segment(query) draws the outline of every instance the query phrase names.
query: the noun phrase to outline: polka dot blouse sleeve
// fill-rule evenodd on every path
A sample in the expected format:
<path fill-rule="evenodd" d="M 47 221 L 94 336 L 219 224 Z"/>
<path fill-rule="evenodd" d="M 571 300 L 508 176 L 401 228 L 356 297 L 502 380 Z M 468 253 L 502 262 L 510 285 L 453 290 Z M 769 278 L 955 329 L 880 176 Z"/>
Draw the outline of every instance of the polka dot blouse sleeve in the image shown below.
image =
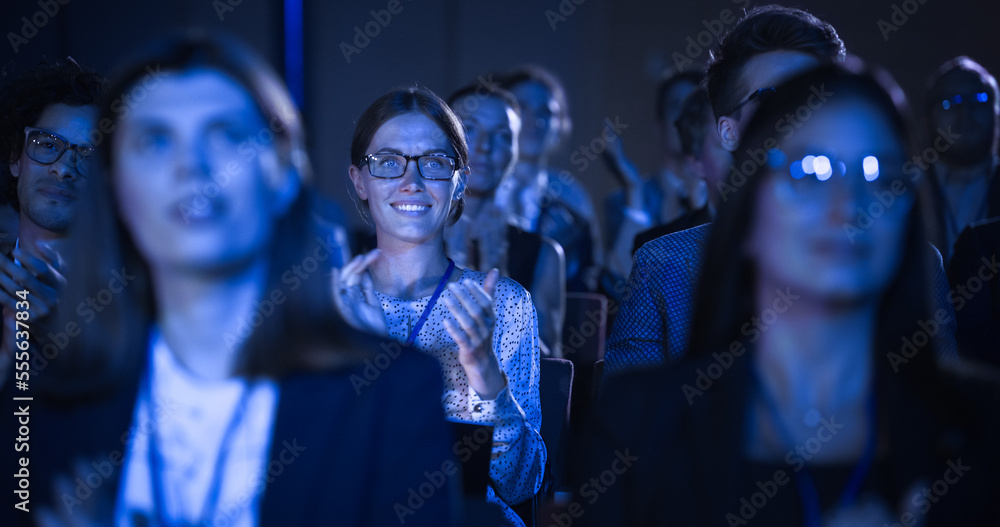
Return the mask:
<path fill-rule="evenodd" d="M 493 345 L 501 369 L 508 384 L 494 400 L 483 400 L 469 385 L 467 377 L 458 359 L 457 345 L 444 327 L 443 319 L 454 319 L 444 302 L 437 301 L 415 340 L 416 348 L 440 360 L 445 388 L 442 400 L 448 418 L 491 424 L 494 428 L 490 487 L 487 491 L 487 501 L 498 502 L 510 524 L 519 524 L 515 513 L 508 507 L 528 500 L 540 489 L 546 460 L 546 449 L 540 435 L 541 415 L 539 390 L 540 358 L 536 313 L 529 294 L 516 282 L 507 278 L 500 278 L 494 298 L 496 312 Z M 379 294 L 388 327 L 389 336 L 401 342 L 405 340 L 429 302 L 430 296 L 407 301 Z M 466 269 L 462 272 L 462 279 L 470 279 L 482 285 L 486 274 Z M 446 288 L 441 297 L 452 295 Z"/>
<path fill-rule="evenodd" d="M 540 362 L 536 313 L 529 294 L 518 283 L 502 277 L 498 283 L 495 299 L 497 322 L 494 330 L 493 345 L 503 372 L 507 379 L 507 387 L 492 401 L 481 400 L 475 390 L 468 388 L 469 411 L 475 421 L 494 423 L 493 458 L 490 471 L 495 491 L 504 502 L 511 505 L 528 500 L 540 489 L 547 455 L 540 433 L 541 417 L 539 388 Z"/>

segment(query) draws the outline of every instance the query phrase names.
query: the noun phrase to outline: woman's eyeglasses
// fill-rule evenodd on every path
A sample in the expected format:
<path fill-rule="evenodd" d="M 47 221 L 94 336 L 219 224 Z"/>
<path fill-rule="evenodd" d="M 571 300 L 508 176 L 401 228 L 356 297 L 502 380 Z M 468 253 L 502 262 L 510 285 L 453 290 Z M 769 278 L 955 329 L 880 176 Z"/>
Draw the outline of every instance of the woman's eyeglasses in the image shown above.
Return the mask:
<path fill-rule="evenodd" d="M 903 176 L 904 159 L 895 155 L 867 155 L 860 159 L 849 160 L 841 159 L 834 155 L 817 153 L 801 156 L 789 157 L 779 149 L 768 150 L 768 165 L 772 173 L 784 175 L 776 181 L 778 192 L 791 201 L 821 199 L 830 194 L 830 185 L 833 181 L 849 177 L 857 180 L 860 188 L 867 188 L 873 196 L 880 192 L 890 191 L 896 194 L 901 194 L 913 190 L 913 182 Z"/>
<path fill-rule="evenodd" d="M 457 159 L 452 157 L 439 154 L 412 156 L 397 154 L 379 153 L 366 155 L 358 165 L 362 166 L 367 164 L 371 175 L 378 178 L 388 179 L 401 177 L 404 173 L 408 162 L 412 160 L 416 162 L 419 174 L 424 178 L 430 180 L 446 180 L 452 177 L 457 168 Z"/>
<path fill-rule="evenodd" d="M 63 137 L 51 131 L 32 127 L 25 127 L 24 131 L 26 135 L 24 150 L 29 159 L 43 165 L 51 165 L 60 159 L 66 151 L 70 150 L 74 152 L 73 165 L 76 171 L 80 174 L 86 176 L 91 174 L 96 159 L 94 146 L 74 144 Z"/>

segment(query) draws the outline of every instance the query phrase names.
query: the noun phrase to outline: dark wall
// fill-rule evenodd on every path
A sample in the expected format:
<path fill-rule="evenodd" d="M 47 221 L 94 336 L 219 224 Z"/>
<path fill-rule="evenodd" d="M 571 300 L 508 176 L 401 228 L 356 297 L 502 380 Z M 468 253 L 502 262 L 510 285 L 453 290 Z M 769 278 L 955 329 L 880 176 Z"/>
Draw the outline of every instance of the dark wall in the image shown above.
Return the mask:
<path fill-rule="evenodd" d="M 652 112 L 656 76 L 663 68 L 674 65 L 674 53 L 695 55 L 695 61 L 705 61 L 708 53 L 691 46 L 707 28 L 728 27 L 725 9 L 738 14 L 747 4 L 746 0 L 676 1 L 654 2 L 644 1 L 560 0 L 508 0 L 501 2 L 461 2 L 457 0 L 374 0 L 350 1 L 304 0 L 305 82 L 304 110 L 311 134 L 310 141 L 321 189 L 342 204 L 352 221 L 360 221 L 353 212 L 347 182 L 348 149 L 355 119 L 372 100 L 393 86 L 420 82 L 445 96 L 459 85 L 475 80 L 479 74 L 528 62 L 548 66 L 566 82 L 575 128 L 556 161 L 591 189 L 598 201 L 617 186 L 600 162 L 569 163 L 570 156 L 600 136 L 604 118 L 623 123 L 626 150 L 645 171 L 655 168 L 658 158 Z M 70 0 L 53 16 L 39 16 L 39 0 L 5 0 L 0 11 L 0 26 L 5 36 L 0 57 L 5 65 L 28 66 L 41 59 L 68 56 L 107 72 L 126 52 L 169 27 L 193 25 L 237 34 L 263 53 L 279 70 L 283 68 L 283 7 L 280 1 L 226 0 L 153 0 L 138 2 Z M 952 56 L 967 53 L 994 72 L 1000 71 L 1000 59 L 994 42 L 1000 21 L 1000 2 L 981 0 L 802 0 L 786 4 L 807 9 L 835 26 L 850 51 L 889 69 L 911 96 L 920 96 L 927 73 Z M 21 33 L 24 16 L 47 22 L 15 55 L 8 33 Z M 904 14 L 907 19 L 884 38 L 879 19 L 896 26 Z M 355 39 L 357 29 L 366 27 L 378 36 Z M 358 48 L 346 57 L 341 43 Z"/>

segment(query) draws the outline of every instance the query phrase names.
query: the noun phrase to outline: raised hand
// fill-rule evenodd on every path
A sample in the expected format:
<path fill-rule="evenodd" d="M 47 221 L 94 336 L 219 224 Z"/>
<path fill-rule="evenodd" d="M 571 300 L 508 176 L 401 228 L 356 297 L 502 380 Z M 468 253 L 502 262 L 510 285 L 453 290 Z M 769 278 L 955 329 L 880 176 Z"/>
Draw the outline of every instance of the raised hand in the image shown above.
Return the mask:
<path fill-rule="evenodd" d="M 445 318 L 443 323 L 445 328 L 459 346 L 459 361 L 466 373 L 470 385 L 484 400 L 494 400 L 506 385 L 493 345 L 493 332 L 496 321 L 493 301 L 499 276 L 498 269 L 492 269 L 487 275 L 482 286 L 470 280 L 464 280 L 459 283 L 453 283 L 448 286 L 452 296 L 441 296 L 455 320 Z"/>
<path fill-rule="evenodd" d="M 333 269 L 332 284 L 334 301 L 338 310 L 347 323 L 356 329 L 381 336 L 387 335 L 388 331 L 382 307 L 374 288 L 372 277 L 368 271 L 368 267 L 379 257 L 380 253 L 377 248 L 368 253 L 357 256 L 348 262 L 342 269 Z"/>
<path fill-rule="evenodd" d="M 604 152 L 603 157 L 609 168 L 618 178 L 627 191 L 640 187 L 642 183 L 642 177 L 636 165 L 624 154 L 623 139 L 619 136 L 607 143 L 607 148 Z"/>
<path fill-rule="evenodd" d="M 28 290 L 27 302 L 29 315 L 28 319 L 35 321 L 45 318 L 55 310 L 58 302 L 59 287 L 66 282 L 61 272 L 63 265 L 61 258 L 53 249 L 43 242 L 37 242 L 33 248 L 20 247 L 14 250 L 13 255 L 22 264 L 19 266 L 9 259 L 0 257 L 0 304 L 12 312 L 20 310 L 24 311 L 25 300 L 17 296 L 18 291 Z"/>

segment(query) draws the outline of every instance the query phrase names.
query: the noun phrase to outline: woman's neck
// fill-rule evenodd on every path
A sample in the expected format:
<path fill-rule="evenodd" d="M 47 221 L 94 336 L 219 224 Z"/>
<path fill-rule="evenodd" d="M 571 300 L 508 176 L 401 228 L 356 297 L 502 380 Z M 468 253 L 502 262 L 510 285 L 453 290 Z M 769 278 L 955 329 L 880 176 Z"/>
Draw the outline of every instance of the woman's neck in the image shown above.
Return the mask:
<path fill-rule="evenodd" d="M 170 269 L 152 269 L 155 286 L 158 322 L 162 335 L 177 359 L 194 375 L 207 379 L 224 379 L 232 376 L 248 334 L 257 324 L 253 324 L 252 313 L 254 302 L 259 300 L 265 287 L 267 275 L 267 260 L 262 257 L 233 271 L 219 274 Z"/>
<path fill-rule="evenodd" d="M 793 412 L 799 409 L 814 409 L 825 415 L 847 405 L 856 404 L 867 396 L 873 372 L 872 350 L 875 332 L 876 300 L 839 304 L 817 301 L 788 288 L 777 287 L 762 280 L 757 288 L 755 320 L 750 323 L 761 333 L 753 360 L 765 386 L 785 410 Z"/>
<path fill-rule="evenodd" d="M 378 244 L 381 254 L 370 267 L 375 290 L 383 294 L 402 299 L 411 299 L 420 298 L 432 294 L 448 266 L 443 239 L 437 239 L 434 243 L 415 244 L 393 243 L 380 239 Z"/>

